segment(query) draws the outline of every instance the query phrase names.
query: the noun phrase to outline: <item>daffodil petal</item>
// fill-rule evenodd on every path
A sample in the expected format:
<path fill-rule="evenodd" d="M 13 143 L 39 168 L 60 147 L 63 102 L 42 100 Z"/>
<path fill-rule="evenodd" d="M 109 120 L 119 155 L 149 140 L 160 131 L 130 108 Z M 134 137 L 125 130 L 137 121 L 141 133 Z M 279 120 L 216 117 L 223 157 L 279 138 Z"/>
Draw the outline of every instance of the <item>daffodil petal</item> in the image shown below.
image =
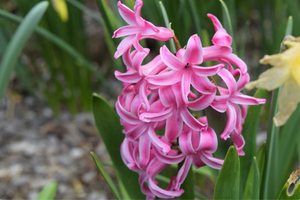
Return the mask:
<path fill-rule="evenodd" d="M 248 83 L 245 87 L 248 90 L 250 90 L 254 88 L 254 87 L 261 88 L 268 90 L 273 90 L 277 88 L 282 85 L 289 79 L 290 75 L 288 67 L 273 67 L 264 72 L 260 75 L 258 80 Z"/>
<path fill-rule="evenodd" d="M 297 106 L 300 101 L 300 88 L 298 84 L 295 80 L 291 78 L 285 84 L 282 89 L 281 93 L 279 97 L 279 111 L 273 119 L 276 126 L 280 126 L 284 125 L 294 111 L 297 107 Z"/>

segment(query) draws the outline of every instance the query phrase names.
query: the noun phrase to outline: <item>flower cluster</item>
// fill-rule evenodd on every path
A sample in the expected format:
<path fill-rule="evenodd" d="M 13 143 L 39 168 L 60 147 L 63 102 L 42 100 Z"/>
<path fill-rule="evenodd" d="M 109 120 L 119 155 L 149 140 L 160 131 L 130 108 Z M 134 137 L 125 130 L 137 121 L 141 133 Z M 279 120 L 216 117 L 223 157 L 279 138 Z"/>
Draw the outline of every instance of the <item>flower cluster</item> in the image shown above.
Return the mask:
<path fill-rule="evenodd" d="M 157 27 L 140 17 L 141 8 L 143 4 L 143 0 L 135 0 L 134 12 L 120 2 L 118 4 L 120 14 L 129 25 L 122 27 L 115 31 L 113 38 L 126 36 L 119 45 L 115 54 L 115 58 L 121 57 L 127 68 L 126 73 L 115 72 L 116 78 L 123 82 L 123 90 L 116 103 L 116 109 L 124 129 L 125 139 L 121 146 L 121 153 L 124 163 L 132 170 L 138 173 L 142 192 L 146 195 L 148 199 L 154 199 L 156 195 L 161 198 L 171 198 L 179 196 L 184 192 L 180 187 L 192 165 L 198 168 L 206 165 L 218 169 L 222 168 L 223 160 L 213 157 L 218 145 L 216 132 L 209 125 L 206 116 L 199 117 L 199 112 L 210 106 L 219 112 L 228 114 L 226 126 L 220 137 L 225 140 L 231 136 L 239 154 L 243 155 L 244 138 L 241 134 L 243 124 L 247 111 L 247 106 L 264 103 L 265 99 L 259 99 L 244 95 L 240 92 L 249 81 L 246 64 L 232 52 L 231 44 L 232 39 L 215 16 L 208 14 L 214 26 L 216 32 L 212 40 L 213 45 L 208 47 L 202 47 L 199 35 L 191 35 L 185 48 L 179 49 L 176 53 L 172 53 L 166 46 L 160 47 L 160 54 L 148 63 L 142 63 L 151 50 L 141 47 L 139 40 L 149 38 L 166 42 L 174 37 L 171 31 L 162 27 Z M 160 188 L 154 177 L 171 164 L 183 163 L 177 175 L 172 178 L 167 188 Z M 216 85 L 212 76 L 219 77 L 223 82 L 223 86 Z M 200 66 L 207 61 L 214 61 L 219 63 L 213 66 Z"/>

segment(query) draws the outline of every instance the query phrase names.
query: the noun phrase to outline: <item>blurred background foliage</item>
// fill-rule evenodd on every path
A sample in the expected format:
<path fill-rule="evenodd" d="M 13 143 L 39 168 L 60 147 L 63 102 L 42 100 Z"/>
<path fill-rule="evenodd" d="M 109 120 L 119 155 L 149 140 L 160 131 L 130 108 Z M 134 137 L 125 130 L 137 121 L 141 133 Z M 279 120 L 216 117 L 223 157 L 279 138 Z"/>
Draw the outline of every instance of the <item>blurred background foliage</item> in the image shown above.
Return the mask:
<path fill-rule="evenodd" d="M 62 20 L 51 4 L 38 26 L 55 37 L 46 37 L 42 34 L 34 34 L 24 50 L 16 67 L 14 75 L 11 79 L 10 90 L 14 91 L 23 95 L 29 94 L 43 96 L 57 115 L 61 108 L 67 108 L 72 114 L 82 110 L 91 110 L 91 93 L 95 91 L 99 92 L 109 99 L 114 100 L 119 92 L 111 88 L 117 83 L 112 83 L 114 70 L 124 70 L 121 60 L 113 60 L 113 54 L 120 39 L 111 40 L 112 32 L 125 23 L 117 12 L 117 0 L 66 0 L 69 17 L 67 22 Z M 258 61 L 265 54 L 272 54 L 278 52 L 280 44 L 283 38 L 288 16 L 292 14 L 294 21 L 293 35 L 300 36 L 300 28 L 299 1 L 291 0 L 242 1 L 232 0 L 225 0 L 231 17 L 233 38 L 236 45 L 235 52 L 248 63 L 251 79 L 255 79 L 267 67 L 259 67 Z M 191 35 L 196 33 L 201 37 L 203 46 L 208 46 L 214 33 L 213 25 L 205 14 L 212 13 L 220 19 L 227 31 L 231 32 L 221 5 L 219 1 L 189 0 L 162 0 L 172 26 L 182 46 L 184 46 Z M 1 10 L 22 17 L 40 0 L 1 0 L 0 5 Z M 144 0 L 144 5 L 142 13 L 143 17 L 157 26 L 165 26 L 158 0 Z M 0 16 L 0 56 L 3 52 L 18 24 L 6 17 Z M 147 40 L 143 44 L 157 53 L 162 43 L 151 40 Z M 123 3 L 133 8 L 135 0 L 124 0 Z M 54 42 L 56 37 L 65 43 Z"/>

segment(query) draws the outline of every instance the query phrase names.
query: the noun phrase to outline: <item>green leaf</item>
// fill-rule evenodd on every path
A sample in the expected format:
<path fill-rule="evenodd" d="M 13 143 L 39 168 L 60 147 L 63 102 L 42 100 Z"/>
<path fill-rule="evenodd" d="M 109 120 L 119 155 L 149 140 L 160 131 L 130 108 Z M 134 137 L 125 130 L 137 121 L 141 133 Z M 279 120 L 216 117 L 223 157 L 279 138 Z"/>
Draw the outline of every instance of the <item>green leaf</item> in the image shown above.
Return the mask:
<path fill-rule="evenodd" d="M 92 156 L 94 161 L 97 166 L 98 169 L 110 187 L 114 194 L 117 199 L 120 200 L 121 198 L 120 194 L 111 178 L 100 161 L 97 157 L 93 152 L 90 152 L 91 156 Z"/>
<path fill-rule="evenodd" d="M 259 169 L 257 164 L 256 157 L 254 157 L 253 160 L 248 176 L 248 177 L 245 190 L 244 192 L 243 199 L 259 199 L 260 180 L 260 176 Z"/>
<path fill-rule="evenodd" d="M 228 151 L 227 155 L 226 155 L 224 163 L 219 175 L 215 186 L 213 199 L 239 199 L 240 185 L 240 163 L 239 156 L 234 146 L 231 146 Z"/>
<path fill-rule="evenodd" d="M 180 199 L 194 199 L 194 177 L 192 167 L 190 167 L 189 171 L 184 181 L 181 186 L 181 187 L 184 191 L 184 192 L 180 197 Z"/>
<path fill-rule="evenodd" d="M 116 96 L 110 85 L 107 82 L 103 76 L 103 75 L 98 72 L 97 71 L 95 67 L 87 60 L 75 49 L 65 41 L 52 33 L 43 28 L 37 27 L 36 26 L 35 31 L 36 33 L 54 43 L 55 44 L 67 53 L 74 58 L 77 63 L 84 66 L 95 75 L 108 90 L 107 90 L 110 94 L 110 95 L 114 97 Z M 0 16 L 1 16 L 17 23 L 21 23 L 23 19 L 10 13 L 4 10 L 0 10 Z"/>
<path fill-rule="evenodd" d="M 10 76 L 15 66 L 19 56 L 26 43 L 29 38 L 46 10 L 48 6 L 48 2 L 44 1 L 43 1 L 34 6 L 26 16 L 16 31 L 13 37 L 7 47 L 2 57 L 2 61 L 0 67 L 0 100 L 1 100 L 9 81 Z"/>
<path fill-rule="evenodd" d="M 250 168 L 252 162 L 256 152 L 256 138 L 259 120 L 259 117 L 262 106 L 262 104 L 260 105 L 249 105 L 247 115 L 243 126 L 243 130 L 241 134 L 242 134 L 245 140 L 245 144 L 244 148 L 245 156 L 244 156 L 240 158 L 241 163 L 241 184 L 242 188 L 245 188 L 245 186 Z M 262 89 L 258 89 L 255 94 L 254 97 L 259 98 L 265 98 L 266 94 L 266 90 Z"/>
<path fill-rule="evenodd" d="M 131 199 L 144 199 L 145 197 L 141 192 L 139 183 L 138 182 L 138 174 L 128 169 L 126 165 L 123 162 L 120 153 L 120 146 L 124 138 L 124 134 L 122 132 L 123 128 L 120 124 L 120 120 L 118 116 L 113 109 L 106 100 L 102 97 L 94 93 L 93 98 L 93 111 L 95 123 L 98 130 L 113 163 L 117 173 L 117 177 L 119 177 L 123 183 Z"/>
<path fill-rule="evenodd" d="M 36 200 L 53 200 L 55 197 L 57 189 L 57 183 L 58 182 L 54 181 L 45 186 L 39 194 Z"/>
<path fill-rule="evenodd" d="M 288 199 L 300 199 L 300 189 L 299 185 L 300 181 L 300 167 L 292 173 L 287 181 L 283 187 L 278 197 L 279 200 Z"/>
<path fill-rule="evenodd" d="M 163 17 L 165 24 L 165 25 L 168 29 L 169 27 L 170 22 L 165 8 L 162 2 L 160 0 L 159 3 Z M 169 40 L 169 43 L 171 52 L 177 52 L 176 49 L 175 45 L 174 40 Z"/>
<path fill-rule="evenodd" d="M 232 44 L 234 54 L 236 51 L 237 53 L 236 47 L 234 35 L 233 29 L 231 21 L 231 18 L 227 7 L 224 1 L 222 0 L 220 0 L 220 2 L 222 6 L 224 14 L 226 17 L 226 21 L 228 25 L 228 29 L 229 29 L 228 31 L 232 38 Z"/>

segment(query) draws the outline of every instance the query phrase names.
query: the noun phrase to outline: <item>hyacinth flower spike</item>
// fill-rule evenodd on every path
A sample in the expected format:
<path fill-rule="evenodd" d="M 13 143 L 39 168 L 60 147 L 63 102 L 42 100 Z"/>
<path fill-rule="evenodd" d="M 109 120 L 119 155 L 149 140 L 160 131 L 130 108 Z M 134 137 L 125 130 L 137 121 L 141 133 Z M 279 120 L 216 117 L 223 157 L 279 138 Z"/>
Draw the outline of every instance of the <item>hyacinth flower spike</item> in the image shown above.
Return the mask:
<path fill-rule="evenodd" d="M 129 49 L 133 46 L 139 51 L 143 51 L 143 49 L 139 42 L 142 39 L 148 38 L 155 39 L 161 41 L 166 41 L 172 38 L 173 36 L 172 32 L 166 28 L 162 27 L 156 27 L 151 23 L 143 19 L 140 15 L 141 10 L 143 5 L 143 0 L 136 0 L 134 8 L 134 11 L 131 10 L 126 6 L 119 1 L 117 5 L 119 12 L 122 17 L 129 25 L 120 28 L 114 32 L 112 38 L 117 38 L 126 36 L 121 42 L 118 46 L 114 56 L 116 59 L 123 55 L 125 51 Z"/>

